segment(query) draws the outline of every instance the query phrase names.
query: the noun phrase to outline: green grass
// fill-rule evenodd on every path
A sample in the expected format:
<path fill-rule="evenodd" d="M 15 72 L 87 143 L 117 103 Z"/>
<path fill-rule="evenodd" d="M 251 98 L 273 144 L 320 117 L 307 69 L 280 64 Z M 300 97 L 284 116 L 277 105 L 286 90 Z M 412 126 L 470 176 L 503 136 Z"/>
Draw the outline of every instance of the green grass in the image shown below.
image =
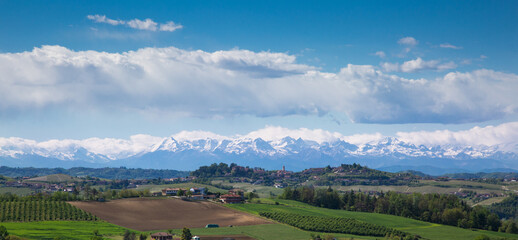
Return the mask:
<path fill-rule="evenodd" d="M 509 239 L 518 239 L 518 235 L 479 230 L 471 230 L 420 221 L 391 215 L 371 213 L 345 211 L 343 210 L 335 210 L 315 207 L 295 201 L 283 200 L 260 199 L 263 204 L 239 204 L 225 205 L 229 207 L 257 215 L 262 211 L 276 211 L 301 214 L 304 215 L 318 216 L 341 217 L 351 218 L 370 223 L 397 229 L 413 234 L 419 235 L 427 239 L 446 239 L 471 240 L 480 235 L 484 234 L 490 237 L 505 237 Z M 271 204 L 278 200 L 280 205 Z"/>
<path fill-rule="evenodd" d="M 236 188 L 244 190 L 246 192 L 250 192 L 255 191 L 256 195 L 257 194 L 262 198 L 266 198 L 270 197 L 270 193 L 272 193 L 277 196 L 283 193 L 283 189 L 276 188 L 271 186 L 255 185 L 248 183 L 230 183 L 227 181 L 223 182 L 219 181 L 224 185 L 233 186 L 233 188 Z"/>
<path fill-rule="evenodd" d="M 45 221 L 41 222 L 1 222 L 0 225 L 5 226 L 10 234 L 29 239 L 53 239 L 56 237 L 61 237 L 62 239 L 81 240 L 89 239 L 93 235 L 93 231 L 97 229 L 99 233 L 106 237 L 122 235 L 127 230 L 125 228 L 105 222 L 81 221 Z"/>
<path fill-rule="evenodd" d="M 244 234 L 259 240 L 272 240 L 276 239 L 289 240 L 306 240 L 310 238 L 311 232 L 304 231 L 287 225 L 281 224 L 261 224 L 263 225 L 243 226 L 228 227 L 212 228 L 198 228 L 190 229 L 193 235 L 231 235 Z M 360 237 L 352 235 L 342 234 L 329 234 L 336 237 L 348 239 L 352 237 L 355 239 L 376 239 L 374 238 L 364 237 Z M 175 234 L 181 234 L 182 229 L 173 230 Z M 315 233 L 321 235 L 326 235 L 321 233 Z"/>
<path fill-rule="evenodd" d="M 148 189 L 152 192 L 161 192 L 162 189 L 167 188 L 177 188 L 188 189 L 192 187 L 205 187 L 208 191 L 213 192 L 217 192 L 224 193 L 228 192 L 228 190 L 222 189 L 212 186 L 204 184 L 194 183 L 179 183 L 175 184 L 171 184 L 155 185 L 151 184 L 147 185 L 139 185 L 137 189 L 138 190 L 144 190 Z"/>

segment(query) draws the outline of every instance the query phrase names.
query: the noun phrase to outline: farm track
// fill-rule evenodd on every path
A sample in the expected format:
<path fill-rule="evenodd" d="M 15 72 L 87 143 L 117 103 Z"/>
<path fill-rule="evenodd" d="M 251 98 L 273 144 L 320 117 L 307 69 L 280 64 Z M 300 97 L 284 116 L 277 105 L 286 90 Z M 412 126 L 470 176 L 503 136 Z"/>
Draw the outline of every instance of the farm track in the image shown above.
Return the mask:
<path fill-rule="evenodd" d="M 201 228 L 208 224 L 217 224 L 222 227 L 231 225 L 238 226 L 265 224 L 271 224 L 271 222 L 261 218 L 213 203 L 205 201 L 185 201 L 177 199 L 156 199 L 135 198 L 129 199 L 114 200 L 107 202 L 70 202 L 72 205 L 91 213 L 105 221 L 121 226 L 141 231 L 176 229 L 185 227 L 192 228 Z"/>

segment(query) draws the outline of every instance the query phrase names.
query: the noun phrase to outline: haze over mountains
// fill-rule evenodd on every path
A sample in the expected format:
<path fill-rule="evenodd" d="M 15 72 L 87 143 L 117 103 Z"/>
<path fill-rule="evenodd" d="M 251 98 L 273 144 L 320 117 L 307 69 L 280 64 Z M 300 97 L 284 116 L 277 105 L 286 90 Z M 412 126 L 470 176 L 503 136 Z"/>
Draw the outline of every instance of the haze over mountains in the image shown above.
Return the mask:
<path fill-rule="evenodd" d="M 300 129 L 292 130 L 279 127 L 267 127 L 242 136 L 229 137 L 201 131 L 183 132 L 164 138 L 142 135 L 134 135 L 130 139 L 92 138 L 81 140 L 53 140 L 41 142 L 19 138 L 0 138 L 0 165 L 15 167 L 74 167 L 78 166 L 93 167 L 116 167 L 120 166 L 146 168 L 186 170 L 192 170 L 202 165 L 206 165 L 216 162 L 237 163 L 241 165 L 271 169 L 280 169 L 283 165 L 292 170 L 301 170 L 306 168 L 355 162 L 374 168 L 396 171 L 410 169 L 419 170 L 429 174 L 441 174 L 450 172 L 468 172 L 518 169 L 516 144 L 502 142 L 491 145 L 475 144 L 467 144 L 466 134 L 475 131 L 478 138 L 483 133 L 497 133 L 501 127 L 509 130 L 508 124 L 499 126 L 473 129 L 463 132 L 453 132 L 449 134 L 450 142 L 442 144 L 418 144 L 419 134 L 426 136 L 429 142 L 433 139 L 431 132 L 412 133 L 397 133 L 398 137 L 387 137 L 380 134 L 344 136 L 340 134 L 319 130 Z M 452 139 L 464 139 L 464 144 Z M 487 136 L 482 140 L 492 142 Z"/>

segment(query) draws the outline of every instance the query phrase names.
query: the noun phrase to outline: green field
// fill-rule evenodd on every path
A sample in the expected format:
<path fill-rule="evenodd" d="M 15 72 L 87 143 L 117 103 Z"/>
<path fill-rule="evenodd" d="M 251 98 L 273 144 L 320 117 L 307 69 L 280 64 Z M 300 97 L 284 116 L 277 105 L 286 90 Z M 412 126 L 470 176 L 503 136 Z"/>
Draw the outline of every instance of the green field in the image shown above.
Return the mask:
<path fill-rule="evenodd" d="M 311 232 L 304 231 L 284 224 L 264 224 L 262 225 L 229 227 L 213 228 L 199 228 L 191 229 L 191 233 L 194 235 L 229 235 L 242 234 L 247 235 L 259 240 L 274 240 L 278 239 L 287 240 L 309 240 Z M 373 237 L 367 237 L 344 234 L 328 234 L 341 239 L 378 239 Z M 174 234 L 181 234 L 181 230 L 174 230 Z M 315 233 L 321 236 L 326 235 L 326 233 Z"/>
<path fill-rule="evenodd" d="M 56 237 L 61 237 L 61 239 L 82 240 L 88 239 L 93 236 L 93 231 L 98 230 L 100 234 L 106 237 L 117 236 L 122 235 L 127 229 L 105 222 L 83 221 L 44 221 L 42 222 L 2 222 L 0 225 L 5 226 L 10 234 L 29 239 L 53 239 Z"/>
<path fill-rule="evenodd" d="M 151 184 L 147 185 L 139 185 L 136 190 L 150 190 L 150 192 L 161 192 L 162 189 L 167 188 L 177 188 L 188 189 L 192 187 L 205 187 L 208 191 L 212 192 L 216 192 L 225 193 L 229 191 L 227 190 L 208 185 L 204 184 L 194 183 L 178 183 L 176 184 L 171 184 L 155 185 Z"/>
<path fill-rule="evenodd" d="M 24 196 L 30 195 L 34 193 L 34 190 L 33 190 L 29 188 L 25 188 L 9 187 L 0 187 L 0 194 L 10 193 L 15 195 Z"/>
<path fill-rule="evenodd" d="M 226 206 L 243 211 L 258 215 L 262 211 L 275 211 L 293 213 L 304 215 L 317 216 L 342 217 L 351 218 L 370 223 L 381 225 L 388 227 L 397 229 L 429 239 L 463 239 L 470 240 L 475 238 L 480 235 L 484 234 L 491 237 L 505 237 L 509 239 L 518 239 L 518 235 L 501 233 L 481 230 L 471 230 L 420 221 L 396 216 L 381 214 L 327 209 L 315 207 L 299 202 L 287 200 L 281 200 L 261 199 L 262 204 L 235 204 Z M 279 201 L 280 205 L 271 204 L 275 201 Z"/>
<path fill-rule="evenodd" d="M 441 194 L 459 192 L 457 191 L 465 190 L 474 191 L 478 193 L 497 193 L 497 194 L 506 192 L 505 188 L 503 188 L 503 185 L 491 184 L 460 180 L 454 180 L 442 182 L 438 182 L 431 180 L 420 180 L 419 182 L 420 184 L 416 186 L 399 185 L 392 185 L 388 186 L 386 185 L 372 186 L 368 185 L 332 186 L 341 191 L 348 191 L 352 190 L 357 191 L 359 190 L 364 191 L 381 191 L 386 192 L 391 191 L 407 193 L 411 193 L 415 192 L 420 193 L 439 193 Z"/>
<path fill-rule="evenodd" d="M 29 239 L 53 239 L 60 236 L 62 239 L 83 240 L 89 239 L 92 235 L 93 231 L 97 229 L 105 238 L 116 239 L 122 239 L 121 235 L 126 231 L 126 229 L 106 222 L 65 221 L 64 221 L 48 221 L 44 222 L 10 222 L 0 223 L 7 228 L 10 234 Z M 291 226 L 280 224 L 265 224 L 261 225 L 212 228 L 195 228 L 190 230 L 195 235 L 229 235 L 242 234 L 250 236 L 259 240 L 270 240 L 274 239 L 293 240 L 306 240 L 310 238 L 310 232 L 300 230 Z M 342 238 L 367 239 L 376 239 L 368 237 L 360 237 L 344 234 L 332 234 L 333 236 Z M 174 234 L 181 234 L 181 229 L 174 230 Z M 322 236 L 322 233 L 317 233 Z"/>
<path fill-rule="evenodd" d="M 518 235 L 478 230 L 471 230 L 419 221 L 396 216 L 382 214 L 358 212 L 320 208 L 296 201 L 275 199 L 258 199 L 261 203 L 241 204 L 230 204 L 224 206 L 257 215 L 262 211 L 274 211 L 301 214 L 302 215 L 351 218 L 370 223 L 397 229 L 402 231 L 421 236 L 425 239 L 448 239 L 471 240 L 482 234 L 495 238 L 518 239 Z M 112 239 L 120 239 L 126 229 L 106 222 L 82 221 L 46 221 L 42 222 L 4 222 L 0 223 L 6 227 L 10 233 L 28 239 L 52 239 L 56 237 L 75 240 L 90 238 L 94 230 L 98 230 L 103 236 Z M 287 240 L 305 240 L 309 239 L 311 232 L 305 231 L 283 224 L 263 224 L 263 225 L 210 228 L 199 228 L 191 229 L 192 235 L 225 235 L 244 234 L 260 240 L 280 239 Z M 329 234 L 340 239 L 382 239 L 382 238 L 358 236 L 343 234 Z M 181 229 L 175 229 L 175 233 L 180 235 Z M 274 204 L 279 201 L 279 205 Z M 325 235 L 321 233 L 316 234 Z"/>

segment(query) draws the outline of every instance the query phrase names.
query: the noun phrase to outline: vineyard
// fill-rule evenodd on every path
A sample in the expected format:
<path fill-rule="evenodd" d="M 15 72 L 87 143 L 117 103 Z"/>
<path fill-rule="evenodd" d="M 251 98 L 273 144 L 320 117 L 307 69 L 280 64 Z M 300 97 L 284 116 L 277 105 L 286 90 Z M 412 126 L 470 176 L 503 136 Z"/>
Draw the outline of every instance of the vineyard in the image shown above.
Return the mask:
<path fill-rule="evenodd" d="M 9 222 L 14 221 L 19 222 L 42 221 L 62 220 L 75 221 L 96 221 L 99 219 L 93 215 L 71 205 L 64 201 L 54 200 L 45 200 L 41 199 L 33 200 L 27 200 L 4 200 L 0 201 L 0 222 Z"/>
<path fill-rule="evenodd" d="M 272 212 L 259 212 L 260 215 L 274 220 L 283 223 L 305 230 L 319 232 L 340 233 L 369 236 L 406 236 L 410 239 L 414 238 L 408 234 L 401 231 L 386 227 L 368 223 L 359 221 L 354 219 L 337 217 L 306 216 L 292 213 Z"/>

